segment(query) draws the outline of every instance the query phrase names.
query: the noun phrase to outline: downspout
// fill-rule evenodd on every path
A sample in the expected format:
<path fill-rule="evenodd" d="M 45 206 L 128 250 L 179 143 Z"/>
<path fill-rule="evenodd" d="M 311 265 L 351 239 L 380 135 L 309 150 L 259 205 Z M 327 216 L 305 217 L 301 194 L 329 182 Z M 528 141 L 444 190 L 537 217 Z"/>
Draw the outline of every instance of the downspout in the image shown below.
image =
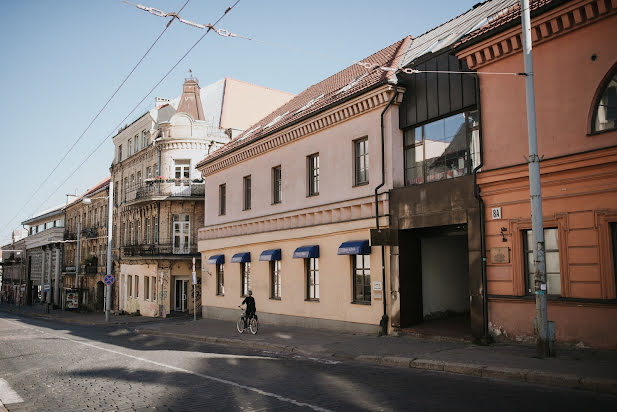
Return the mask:
<path fill-rule="evenodd" d="M 480 163 L 473 169 L 474 191 L 474 197 L 478 200 L 480 217 L 480 230 L 482 269 L 482 289 L 483 311 L 483 339 L 485 344 L 489 342 L 488 315 L 487 277 L 486 258 L 485 232 L 484 211 L 484 203 L 479 191 L 479 188 L 477 184 L 477 173 L 483 165 L 482 124 L 482 115 L 480 93 L 479 82 L 479 78 L 476 72 L 475 77 L 475 85 L 479 126 L 479 145 Z"/>
<path fill-rule="evenodd" d="M 381 232 L 379 221 L 379 213 L 378 190 L 385 185 L 385 155 L 384 118 L 385 114 L 397 97 L 399 92 L 397 86 L 395 86 L 395 91 L 393 96 L 381 113 L 381 183 L 374 188 L 375 204 L 375 210 L 376 228 L 377 232 Z M 388 323 L 389 319 L 387 314 L 386 285 L 385 256 L 385 245 L 381 245 L 382 284 L 383 294 L 383 315 L 380 324 L 381 330 L 379 335 L 387 335 L 388 331 Z"/>

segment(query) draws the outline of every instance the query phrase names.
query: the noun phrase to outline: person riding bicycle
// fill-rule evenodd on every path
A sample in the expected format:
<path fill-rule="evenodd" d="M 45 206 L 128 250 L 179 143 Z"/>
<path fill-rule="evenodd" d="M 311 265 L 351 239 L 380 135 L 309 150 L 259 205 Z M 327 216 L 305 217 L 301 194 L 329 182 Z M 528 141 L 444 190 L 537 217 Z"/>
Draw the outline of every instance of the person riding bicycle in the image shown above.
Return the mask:
<path fill-rule="evenodd" d="M 248 297 L 247 295 L 241 304 L 241 305 L 246 304 L 246 312 L 245 323 L 248 324 L 248 321 L 252 318 L 253 318 L 256 312 L 256 307 L 255 300 L 252 296 L 252 292 L 250 289 L 248 292 Z"/>

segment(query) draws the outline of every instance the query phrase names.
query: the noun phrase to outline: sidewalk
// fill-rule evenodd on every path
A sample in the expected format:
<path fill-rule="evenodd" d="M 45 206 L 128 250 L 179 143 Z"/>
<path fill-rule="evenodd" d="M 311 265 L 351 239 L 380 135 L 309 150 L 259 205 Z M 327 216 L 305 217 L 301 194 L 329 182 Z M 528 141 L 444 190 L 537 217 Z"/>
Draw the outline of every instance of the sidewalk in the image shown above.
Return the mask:
<path fill-rule="evenodd" d="M 555 359 L 537 359 L 535 346 L 523 345 L 493 344 L 489 346 L 482 346 L 461 342 L 445 342 L 406 336 L 398 337 L 379 337 L 371 335 L 343 333 L 297 327 L 261 325 L 257 335 L 251 335 L 248 331 L 243 334 L 238 333 L 233 322 L 207 319 L 197 321 L 187 320 L 138 326 L 135 331 L 142 334 L 173 337 L 263 350 L 292 352 L 300 355 L 341 360 L 354 360 L 398 367 L 407 367 L 462 374 L 474 376 L 509 380 L 617 394 L 617 351 L 582 349 L 561 349 Z"/>
<path fill-rule="evenodd" d="M 57 310 L 44 314 L 44 306 L 22 307 L 0 303 L 0 311 L 88 326 L 105 324 L 130 325 L 138 334 L 164 336 L 255 349 L 293 353 L 301 356 L 337 360 L 351 360 L 395 367 L 406 367 L 539 384 L 587 390 L 617 395 L 617 351 L 585 349 L 560 349 L 556 358 L 540 359 L 535 357 L 535 346 L 512 344 L 496 344 L 481 346 L 463 342 L 451 342 L 407 336 L 395 337 L 391 336 L 381 337 L 363 334 L 354 334 L 306 328 L 261 324 L 258 335 L 251 335 L 248 331 L 239 335 L 233 322 L 208 319 L 193 320 L 185 318 L 154 318 L 124 315 L 112 315 L 110 323 L 106 322 L 103 313 L 79 313 Z"/>

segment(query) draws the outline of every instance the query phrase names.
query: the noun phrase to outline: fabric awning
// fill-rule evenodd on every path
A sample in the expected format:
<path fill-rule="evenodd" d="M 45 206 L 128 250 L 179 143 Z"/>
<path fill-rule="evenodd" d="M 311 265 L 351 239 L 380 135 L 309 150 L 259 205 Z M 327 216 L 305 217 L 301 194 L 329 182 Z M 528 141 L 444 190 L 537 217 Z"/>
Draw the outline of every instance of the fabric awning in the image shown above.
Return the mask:
<path fill-rule="evenodd" d="M 352 241 L 344 242 L 339 246 L 337 254 L 340 255 L 369 255 L 371 252 L 371 248 L 368 240 L 363 240 L 359 241 Z"/>
<path fill-rule="evenodd" d="M 273 249 L 269 250 L 264 250 L 261 254 L 259 258 L 259 261 L 274 261 L 281 260 L 281 249 Z"/>
<path fill-rule="evenodd" d="M 212 255 L 214 256 L 210 256 L 207 261 L 208 264 L 224 264 L 225 262 L 225 256 L 223 255 Z"/>
<path fill-rule="evenodd" d="M 319 246 L 317 245 L 312 245 L 310 246 L 303 246 L 296 249 L 293 254 L 293 258 L 318 258 L 319 256 Z"/>
<path fill-rule="evenodd" d="M 250 256 L 250 252 L 242 252 L 244 253 L 240 253 L 234 254 L 231 260 L 231 263 L 241 263 L 250 262 L 251 260 Z"/>

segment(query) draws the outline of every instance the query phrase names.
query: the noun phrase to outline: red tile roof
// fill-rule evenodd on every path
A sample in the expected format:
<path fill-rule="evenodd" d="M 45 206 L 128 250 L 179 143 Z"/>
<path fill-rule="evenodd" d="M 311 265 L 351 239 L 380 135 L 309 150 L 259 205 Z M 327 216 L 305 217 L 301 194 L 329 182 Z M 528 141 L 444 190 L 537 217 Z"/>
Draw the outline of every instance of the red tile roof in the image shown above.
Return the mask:
<path fill-rule="evenodd" d="M 74 200 L 70 203 L 65 206 L 65 208 L 73 205 L 79 202 L 83 199 L 89 195 L 94 193 L 101 189 L 107 187 L 105 186 L 109 186 L 111 180 L 111 176 L 108 176 L 100 182 L 91 188 L 78 198 Z"/>
<path fill-rule="evenodd" d="M 500 13 L 500 15 L 485 25 L 464 37 L 455 44 L 453 48 L 462 49 L 470 45 L 480 38 L 491 32 L 506 28 L 512 25 L 516 25 L 520 24 L 521 14 L 520 2 L 508 8 L 507 11 Z M 530 13 L 534 14 L 545 11 L 545 9 L 552 8 L 570 0 L 530 0 Z"/>
<path fill-rule="evenodd" d="M 381 50 L 362 60 L 363 63 L 371 63 L 373 67 L 368 69 L 358 64 L 354 64 L 316 84 L 308 88 L 267 116 L 250 127 L 240 135 L 198 163 L 196 167 L 200 167 L 222 156 L 235 150 L 241 146 L 283 129 L 322 110 L 379 85 L 384 84 L 395 76 L 394 72 L 381 70 L 378 66 L 396 67 L 412 38 L 409 36 Z"/>

